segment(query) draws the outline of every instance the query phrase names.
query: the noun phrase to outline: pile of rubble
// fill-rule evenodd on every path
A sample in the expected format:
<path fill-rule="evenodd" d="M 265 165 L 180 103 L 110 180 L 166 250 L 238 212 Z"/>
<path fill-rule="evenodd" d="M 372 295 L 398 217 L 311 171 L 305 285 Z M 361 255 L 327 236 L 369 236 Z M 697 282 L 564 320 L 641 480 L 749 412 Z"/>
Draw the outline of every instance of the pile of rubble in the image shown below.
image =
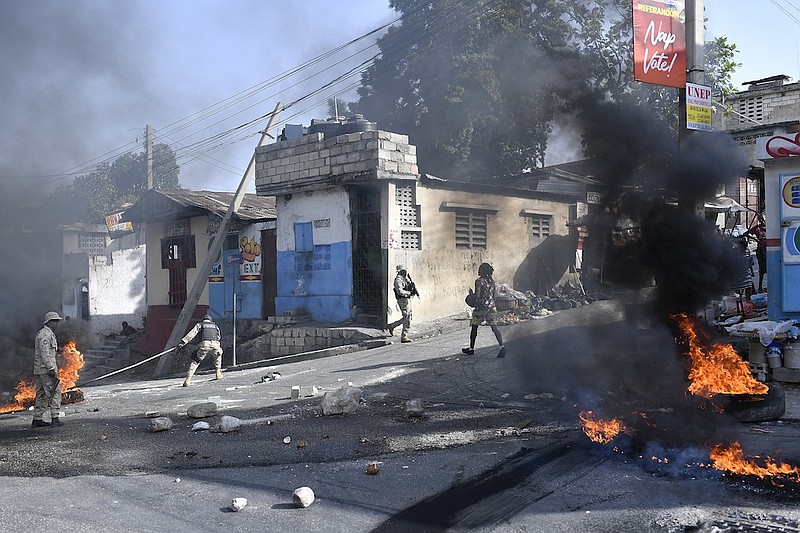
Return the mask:
<path fill-rule="evenodd" d="M 553 288 L 544 295 L 538 295 L 531 291 L 522 292 L 511 289 L 504 285 L 498 286 L 497 308 L 501 315 L 497 320 L 499 324 L 512 324 L 527 320 L 540 318 L 552 315 L 556 311 L 574 308 L 600 300 L 610 299 L 611 295 L 601 291 L 588 294 L 581 289 L 568 282 L 561 286 Z"/>

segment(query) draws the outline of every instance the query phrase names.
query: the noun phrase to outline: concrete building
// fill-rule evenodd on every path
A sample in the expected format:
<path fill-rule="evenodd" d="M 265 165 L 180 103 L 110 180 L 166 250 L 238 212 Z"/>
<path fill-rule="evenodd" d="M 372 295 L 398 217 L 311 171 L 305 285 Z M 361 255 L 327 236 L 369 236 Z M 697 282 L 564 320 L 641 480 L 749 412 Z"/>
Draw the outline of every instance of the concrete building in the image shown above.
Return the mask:
<path fill-rule="evenodd" d="M 62 268 L 62 313 L 73 319 L 82 319 L 91 323 L 91 331 L 97 334 L 107 335 L 120 332 L 122 320 L 140 329 L 145 315 L 145 236 L 143 227 L 113 239 L 106 225 L 92 224 L 73 224 L 61 227 L 63 251 Z"/>
<path fill-rule="evenodd" d="M 153 189 L 148 191 L 138 202 L 124 212 L 122 220 L 145 225 L 147 250 L 146 259 L 147 284 L 146 327 L 143 351 L 155 353 L 163 350 L 187 297 L 188 291 L 194 284 L 210 244 L 235 193 L 202 191 Z M 206 312 L 216 319 L 233 319 L 234 306 L 239 319 L 260 319 L 274 314 L 275 267 L 275 214 L 274 199 L 247 194 L 229 226 L 220 256 L 213 266 L 193 316 L 198 321 Z"/>
<path fill-rule="evenodd" d="M 726 98 L 724 103 L 727 109 L 715 114 L 715 129 L 727 131 L 744 151 L 751 166 L 749 174 L 739 179 L 737 183 L 725 190 L 723 194 L 734 199 L 748 210 L 748 215 L 739 222 L 743 225 L 751 228 L 755 217 L 754 211 L 764 213 L 764 163 L 759 159 L 756 148 L 759 139 L 769 138 L 784 133 L 795 133 L 800 131 L 800 82 L 790 83 L 791 78 L 783 74 L 746 82 L 747 89 Z"/>
<path fill-rule="evenodd" d="M 275 300 L 276 315 L 307 314 L 317 321 L 340 322 L 352 319 L 383 325 L 399 316 L 391 286 L 397 265 L 406 265 L 422 296 L 413 302 L 414 321 L 426 321 L 465 310 L 464 298 L 476 277 L 480 262 L 493 263 L 497 284 L 546 290 L 559 281 L 575 258 L 575 236 L 570 238 L 566 223 L 575 212 L 576 194 L 574 187 L 569 193 L 540 190 L 541 176 L 532 174 L 522 179 L 444 179 L 419 173 L 415 146 L 410 144 L 406 135 L 377 130 L 375 124 L 359 118 L 345 122 L 313 122 L 309 128 L 287 125 L 278 142 L 256 148 L 256 194 L 276 197 L 278 290 Z M 541 248 L 549 253 L 531 255 L 532 250 Z"/>

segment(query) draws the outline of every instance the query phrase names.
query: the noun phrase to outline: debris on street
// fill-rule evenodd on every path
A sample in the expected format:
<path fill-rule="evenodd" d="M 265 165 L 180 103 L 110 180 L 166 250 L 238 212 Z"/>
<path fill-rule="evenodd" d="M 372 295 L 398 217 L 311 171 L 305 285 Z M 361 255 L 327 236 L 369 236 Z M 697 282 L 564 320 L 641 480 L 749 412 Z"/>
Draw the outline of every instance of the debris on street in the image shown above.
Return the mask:
<path fill-rule="evenodd" d="M 323 415 L 347 414 L 353 412 L 358 408 L 362 395 L 362 390 L 356 387 L 346 386 L 329 392 L 326 392 L 321 401 L 321 409 Z"/>
<path fill-rule="evenodd" d="M 216 415 L 218 411 L 218 405 L 214 402 L 204 402 L 202 403 L 194 404 L 187 409 L 187 416 L 190 418 L 207 418 Z"/>
<path fill-rule="evenodd" d="M 282 375 L 278 372 L 270 372 L 261 377 L 261 382 L 266 382 L 273 381 L 282 377 Z"/>
<path fill-rule="evenodd" d="M 239 430 L 242 426 L 242 421 L 235 417 L 227 415 L 223 415 L 220 420 L 220 421 L 215 427 L 215 432 L 226 433 L 231 432 Z"/>
<path fill-rule="evenodd" d="M 380 471 L 380 464 L 382 463 L 376 462 L 372 462 L 368 464 L 366 468 L 365 473 L 369 475 L 377 475 Z"/>
<path fill-rule="evenodd" d="M 197 431 L 210 430 L 211 428 L 210 424 L 207 422 L 203 421 L 199 421 L 194 424 L 193 425 L 191 429 L 193 431 Z"/>
<path fill-rule="evenodd" d="M 151 432 L 156 432 L 167 431 L 171 429 L 173 424 L 172 420 L 168 417 L 157 417 L 150 420 L 149 428 Z"/>
<path fill-rule="evenodd" d="M 410 417 L 421 417 L 425 415 L 425 407 L 420 398 L 410 399 L 406 404 L 406 414 Z"/>
<path fill-rule="evenodd" d="M 238 497 L 232 500 L 230 505 L 230 509 L 235 512 L 242 510 L 248 503 L 246 498 Z"/>
<path fill-rule="evenodd" d="M 288 435 L 283 438 L 283 442 L 284 444 L 288 444 L 291 443 L 291 436 L 288 436 Z"/>
<path fill-rule="evenodd" d="M 300 508 L 304 508 L 309 507 L 313 503 L 315 499 L 315 495 L 312 489 L 308 487 L 300 487 L 293 492 L 293 501 L 295 506 Z"/>

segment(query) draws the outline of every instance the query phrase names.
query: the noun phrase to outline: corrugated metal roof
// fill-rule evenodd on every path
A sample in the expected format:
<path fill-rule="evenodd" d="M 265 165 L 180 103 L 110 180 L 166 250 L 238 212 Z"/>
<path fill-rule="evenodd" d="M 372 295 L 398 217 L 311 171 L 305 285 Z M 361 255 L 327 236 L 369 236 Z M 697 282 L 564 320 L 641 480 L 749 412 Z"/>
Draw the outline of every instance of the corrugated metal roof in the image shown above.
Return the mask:
<path fill-rule="evenodd" d="M 153 189 L 146 192 L 144 196 L 124 213 L 122 220 L 136 222 L 150 222 L 179 217 L 197 216 L 205 212 L 224 217 L 236 194 L 232 192 L 200 191 L 194 191 L 186 189 Z M 239 209 L 234 215 L 236 219 L 254 221 L 273 220 L 277 217 L 274 197 L 246 194 Z"/>

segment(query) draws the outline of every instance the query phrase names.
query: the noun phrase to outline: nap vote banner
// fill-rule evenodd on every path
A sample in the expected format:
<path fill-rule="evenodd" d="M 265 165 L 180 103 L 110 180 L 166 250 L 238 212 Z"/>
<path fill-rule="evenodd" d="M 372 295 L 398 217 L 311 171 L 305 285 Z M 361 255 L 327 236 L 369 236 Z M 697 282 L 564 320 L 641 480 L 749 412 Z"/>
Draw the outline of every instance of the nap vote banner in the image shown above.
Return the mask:
<path fill-rule="evenodd" d="M 633 23 L 634 79 L 642 82 L 679 88 L 684 88 L 686 83 L 685 4 L 685 0 L 633 0 Z"/>

